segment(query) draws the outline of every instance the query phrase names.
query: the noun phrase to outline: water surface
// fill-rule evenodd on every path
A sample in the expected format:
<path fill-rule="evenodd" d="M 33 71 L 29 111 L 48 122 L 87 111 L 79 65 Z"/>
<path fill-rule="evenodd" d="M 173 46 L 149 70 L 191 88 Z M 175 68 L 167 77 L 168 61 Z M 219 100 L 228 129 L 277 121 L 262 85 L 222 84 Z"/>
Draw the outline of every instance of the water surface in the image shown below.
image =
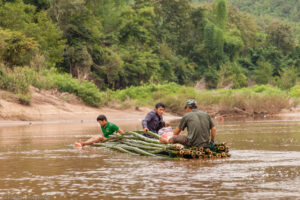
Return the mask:
<path fill-rule="evenodd" d="M 83 136 L 99 133 L 100 129 L 95 122 L 29 125 L 13 127 L 0 127 L 0 199 L 180 199 L 296 199 L 300 199 L 300 120 L 262 120 L 260 121 L 245 121 L 216 123 L 217 131 L 217 141 L 222 142 L 226 141 L 231 148 L 232 157 L 227 159 L 213 160 L 186 160 L 176 161 L 129 155 L 101 148 L 90 147 L 80 150 L 73 148 L 74 141 Z M 131 121 L 127 120 L 117 122 L 125 130 L 140 129 L 140 121 Z"/>

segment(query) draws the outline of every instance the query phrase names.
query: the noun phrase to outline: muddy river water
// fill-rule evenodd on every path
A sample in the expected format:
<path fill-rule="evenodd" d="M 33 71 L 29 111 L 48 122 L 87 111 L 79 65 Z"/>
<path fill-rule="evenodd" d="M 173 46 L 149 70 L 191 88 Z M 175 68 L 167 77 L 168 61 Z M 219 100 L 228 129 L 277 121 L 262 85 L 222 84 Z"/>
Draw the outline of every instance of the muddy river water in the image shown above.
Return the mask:
<path fill-rule="evenodd" d="M 263 120 L 216 122 L 217 132 L 217 142 L 227 142 L 231 149 L 232 158 L 213 160 L 186 160 L 176 161 L 129 155 L 101 148 L 91 147 L 80 150 L 74 148 L 73 143 L 81 137 L 98 133 L 100 129 L 95 122 L 71 122 L 50 124 L 37 124 L 17 126 L 0 127 L 0 199 L 32 199 L 39 200 L 62 199 L 189 199 L 300 199 L 300 119 L 292 120 Z M 139 120 L 120 120 L 116 122 L 125 130 L 141 129 Z M 175 121 L 172 126 L 177 126 Z"/>

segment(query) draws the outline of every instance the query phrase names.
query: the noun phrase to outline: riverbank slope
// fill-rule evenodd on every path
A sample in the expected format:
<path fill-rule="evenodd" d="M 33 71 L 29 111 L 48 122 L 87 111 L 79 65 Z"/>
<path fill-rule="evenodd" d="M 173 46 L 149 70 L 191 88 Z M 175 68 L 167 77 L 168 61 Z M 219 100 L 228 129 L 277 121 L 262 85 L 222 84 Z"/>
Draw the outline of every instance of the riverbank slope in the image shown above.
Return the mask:
<path fill-rule="evenodd" d="M 124 109 L 120 109 L 104 107 L 99 108 L 88 106 L 85 104 L 78 98 L 74 96 L 67 93 L 61 93 L 55 90 L 41 90 L 41 91 L 34 89 L 32 93 L 31 105 L 24 105 L 20 104 L 13 94 L 5 91 L 0 91 L 0 119 L 3 123 L 7 122 L 20 121 L 48 121 L 71 120 L 95 120 L 99 114 L 104 114 L 110 119 L 115 119 L 115 120 L 128 118 L 133 119 L 140 119 L 144 117 L 151 109 L 146 107 L 140 107 Z M 168 113 L 167 113 L 165 117 L 177 117 Z"/>
<path fill-rule="evenodd" d="M 130 107 L 125 109 L 121 109 L 114 105 L 110 108 L 106 107 L 101 107 L 99 108 L 88 106 L 81 101 L 78 97 L 65 93 L 61 93 L 56 90 L 39 90 L 33 88 L 31 92 L 32 94 L 31 105 L 23 105 L 19 103 L 17 98 L 11 93 L 4 91 L 0 91 L 0 121 L 3 124 L 24 121 L 50 121 L 73 120 L 94 120 L 100 114 L 105 114 L 108 118 L 113 120 L 126 119 L 133 119 L 140 120 L 153 108 L 147 107 Z M 254 117 L 237 108 L 226 113 L 221 113 L 225 111 L 217 107 L 200 107 L 200 109 L 206 111 L 214 118 L 218 120 L 223 117 L 240 119 Z M 287 118 L 289 117 L 300 118 L 300 108 L 295 108 L 282 110 L 279 114 L 263 116 L 261 117 L 274 117 Z M 174 119 L 178 118 L 178 115 L 167 113 L 165 115 L 165 119 Z"/>

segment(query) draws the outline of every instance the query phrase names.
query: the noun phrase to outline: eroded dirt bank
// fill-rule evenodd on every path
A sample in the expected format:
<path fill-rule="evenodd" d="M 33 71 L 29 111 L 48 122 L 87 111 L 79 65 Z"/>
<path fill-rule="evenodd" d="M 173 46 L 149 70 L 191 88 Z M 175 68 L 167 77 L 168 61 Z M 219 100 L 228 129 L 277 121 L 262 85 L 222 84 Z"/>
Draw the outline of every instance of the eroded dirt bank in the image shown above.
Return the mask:
<path fill-rule="evenodd" d="M 145 117 L 145 115 L 152 109 L 145 107 L 122 109 L 102 107 L 103 108 L 97 108 L 88 106 L 83 103 L 77 98 L 71 95 L 57 92 L 58 91 L 33 91 L 32 94 L 31 105 L 21 105 L 18 100 L 8 93 L 0 90 L 0 126 L 27 123 L 31 121 L 45 122 L 74 121 L 82 120 L 87 121 L 94 121 L 99 114 L 104 114 L 111 120 L 125 120 L 129 119 L 134 120 L 134 119 L 139 120 Z M 168 113 L 165 114 L 165 119 L 177 118 L 176 116 Z"/>
<path fill-rule="evenodd" d="M 67 120 L 69 121 L 88 120 L 95 120 L 99 114 L 104 114 L 111 120 L 124 120 L 133 119 L 139 120 L 143 119 L 145 116 L 152 108 L 148 108 L 144 107 L 140 108 L 134 108 L 122 109 L 102 107 L 103 108 L 96 108 L 88 106 L 83 103 L 77 98 L 66 93 L 60 93 L 54 90 L 46 91 L 33 90 L 32 93 L 31 105 L 21 105 L 13 95 L 4 91 L 0 91 L 0 126 L 21 124 L 32 121 L 39 122 L 59 122 Z M 210 110 L 201 109 L 208 112 L 216 120 L 222 120 L 222 118 L 240 119 L 247 118 L 252 118 L 254 117 L 240 110 L 233 110 L 228 113 L 223 114 L 217 108 Z M 300 106 L 296 108 L 284 110 L 280 113 L 275 115 L 264 115 L 258 116 L 264 118 L 275 117 L 280 119 L 293 118 L 300 119 Z M 166 113 L 164 117 L 166 119 L 176 119 L 178 116 Z"/>

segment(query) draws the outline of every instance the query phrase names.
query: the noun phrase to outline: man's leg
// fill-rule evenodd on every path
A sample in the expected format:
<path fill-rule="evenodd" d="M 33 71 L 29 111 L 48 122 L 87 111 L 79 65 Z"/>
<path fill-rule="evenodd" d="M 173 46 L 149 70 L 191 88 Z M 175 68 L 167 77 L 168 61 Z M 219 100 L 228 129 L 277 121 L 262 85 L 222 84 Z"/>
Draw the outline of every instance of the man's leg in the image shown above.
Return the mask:
<path fill-rule="evenodd" d="M 104 141 L 106 139 L 102 136 L 95 136 L 91 138 L 84 142 L 77 142 L 75 143 L 75 147 L 82 147 L 86 145 L 89 145 L 95 143 Z"/>
<path fill-rule="evenodd" d="M 169 139 L 169 143 L 178 143 L 186 146 L 190 146 L 191 145 L 189 139 L 185 136 L 180 136 L 177 135 L 173 136 L 173 137 Z"/>
<path fill-rule="evenodd" d="M 190 146 L 190 142 L 188 138 L 185 136 L 180 136 L 176 135 L 174 136 L 169 138 L 165 138 L 161 136 L 159 139 L 161 143 L 166 144 L 171 144 L 178 143 L 186 146 Z"/>

